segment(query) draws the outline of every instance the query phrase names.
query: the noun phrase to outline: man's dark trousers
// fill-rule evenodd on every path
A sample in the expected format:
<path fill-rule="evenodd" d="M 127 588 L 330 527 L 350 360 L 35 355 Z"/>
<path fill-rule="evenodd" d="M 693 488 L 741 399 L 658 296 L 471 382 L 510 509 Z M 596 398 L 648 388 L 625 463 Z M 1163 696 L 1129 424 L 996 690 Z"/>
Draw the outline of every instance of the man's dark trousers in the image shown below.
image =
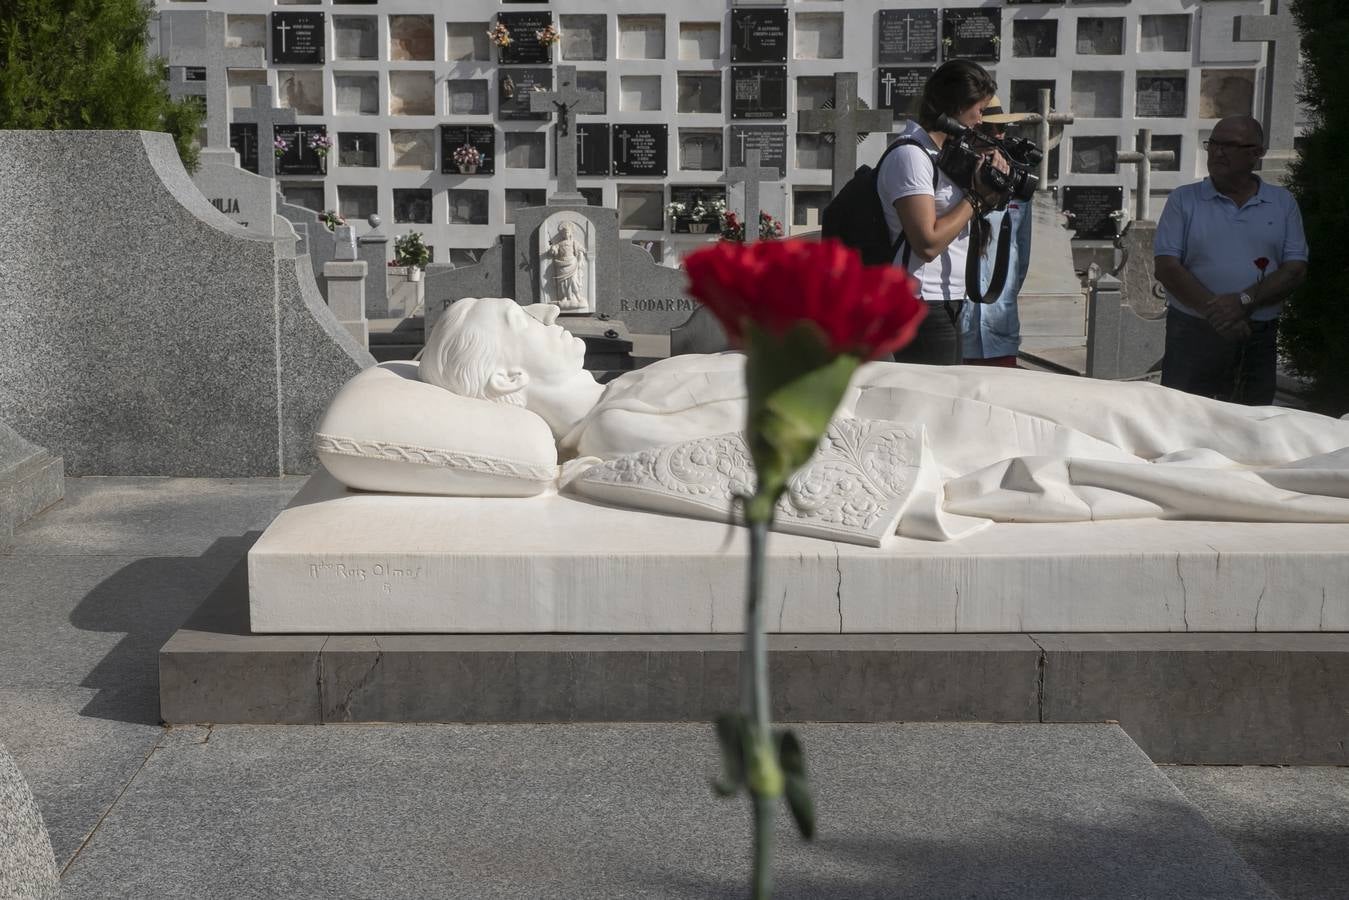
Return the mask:
<path fill-rule="evenodd" d="M 1277 350 L 1277 321 L 1250 321 L 1251 335 L 1242 341 L 1221 337 L 1207 320 L 1169 308 L 1167 312 L 1165 348 L 1162 372 L 1162 384 L 1188 393 L 1255 406 L 1272 405 L 1275 391 Z"/>

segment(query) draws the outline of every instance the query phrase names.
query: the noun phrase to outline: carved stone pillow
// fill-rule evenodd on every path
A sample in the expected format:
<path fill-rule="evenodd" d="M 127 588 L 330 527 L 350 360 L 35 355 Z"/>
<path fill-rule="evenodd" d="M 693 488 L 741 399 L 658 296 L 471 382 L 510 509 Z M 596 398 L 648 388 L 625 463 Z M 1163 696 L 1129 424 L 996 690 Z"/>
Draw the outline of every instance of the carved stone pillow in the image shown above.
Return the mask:
<path fill-rule="evenodd" d="M 367 491 L 464 496 L 522 497 L 539 494 L 553 487 L 557 474 L 557 451 L 551 430 L 542 418 L 521 407 L 462 397 L 418 379 L 416 362 L 387 362 L 359 373 L 339 391 L 321 420 L 315 436 L 315 452 L 327 470 L 346 486 Z"/>

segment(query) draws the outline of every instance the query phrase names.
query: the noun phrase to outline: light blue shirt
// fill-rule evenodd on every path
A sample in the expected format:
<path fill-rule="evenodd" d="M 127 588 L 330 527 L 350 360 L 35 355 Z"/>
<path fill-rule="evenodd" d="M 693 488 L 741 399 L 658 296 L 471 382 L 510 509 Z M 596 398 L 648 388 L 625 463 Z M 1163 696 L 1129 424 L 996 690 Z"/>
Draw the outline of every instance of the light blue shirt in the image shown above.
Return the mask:
<path fill-rule="evenodd" d="M 1006 215 L 1011 220 L 1008 271 L 1003 291 L 993 303 L 981 304 L 966 300 L 962 308 L 963 358 L 980 359 L 1017 355 L 1020 343 L 1020 328 L 1018 306 L 1018 296 L 1029 270 L 1033 218 L 1030 201 L 1011 200 L 1005 211 L 988 213 L 987 220 L 994 233 L 981 259 L 981 289 L 986 290 L 991 282 L 998 245 L 1001 219 Z"/>
<path fill-rule="evenodd" d="M 1175 257 L 1205 287 L 1216 294 L 1242 292 L 1262 278 L 1254 260 L 1264 257 L 1270 262 L 1262 277 L 1268 277 L 1286 262 L 1308 260 L 1308 249 L 1299 208 L 1289 190 L 1258 180 L 1258 191 L 1239 209 L 1231 199 L 1217 191 L 1210 178 L 1184 186 L 1170 193 L 1158 223 L 1154 243 L 1154 255 Z M 1250 317 L 1262 322 L 1278 318 L 1282 304 L 1258 307 Z M 1181 303 L 1168 290 L 1166 297 L 1169 307 L 1199 318 L 1201 314 Z"/>

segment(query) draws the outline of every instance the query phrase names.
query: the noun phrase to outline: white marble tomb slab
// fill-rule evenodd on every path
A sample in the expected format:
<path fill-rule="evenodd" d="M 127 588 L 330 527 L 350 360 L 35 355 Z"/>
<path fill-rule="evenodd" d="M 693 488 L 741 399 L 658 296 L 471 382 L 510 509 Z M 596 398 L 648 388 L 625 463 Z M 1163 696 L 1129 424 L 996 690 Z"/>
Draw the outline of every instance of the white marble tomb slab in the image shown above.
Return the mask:
<path fill-rule="evenodd" d="M 401 496 L 349 492 L 320 469 L 248 554 L 251 622 L 256 632 L 365 633 L 712 633 L 741 631 L 747 532 L 712 522 L 609 507 L 568 496 L 546 495 L 528 499 Z M 770 537 L 766 593 L 769 630 L 788 633 L 879 633 L 1177 631 L 1349 631 L 1349 526 L 1136 520 L 1087 523 L 999 524 L 961 541 L 938 543 L 899 538 L 881 549 L 778 533 Z"/>

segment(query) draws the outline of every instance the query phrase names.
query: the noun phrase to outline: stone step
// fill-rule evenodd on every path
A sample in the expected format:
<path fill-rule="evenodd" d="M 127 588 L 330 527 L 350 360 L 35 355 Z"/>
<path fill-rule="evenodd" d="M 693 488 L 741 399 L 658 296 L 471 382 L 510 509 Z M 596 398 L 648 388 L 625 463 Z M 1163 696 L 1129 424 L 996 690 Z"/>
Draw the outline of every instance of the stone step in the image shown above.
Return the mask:
<path fill-rule="evenodd" d="M 68 900 L 192 896 L 228 897 L 719 898 L 747 895 L 750 828 L 745 799 L 719 799 L 708 786 L 720 763 L 709 725 L 340 727 L 175 729 L 168 732 L 65 875 L 63 889 Z M 773 869 L 778 900 L 1013 898 L 1132 898 L 1274 900 L 1266 885 L 1122 731 L 1109 725 L 799 725 L 817 811 L 816 840 L 800 841 L 784 813 L 779 816 Z"/>
<path fill-rule="evenodd" d="M 776 719 L 787 721 L 1117 722 L 1160 764 L 1349 764 L 1349 634 L 1263 633 L 1031 634 L 769 635 Z M 733 705 L 741 636 L 734 634 L 255 635 L 248 632 L 247 572 L 242 562 L 159 652 L 161 718 L 168 724 L 207 723 L 706 721 Z"/>

